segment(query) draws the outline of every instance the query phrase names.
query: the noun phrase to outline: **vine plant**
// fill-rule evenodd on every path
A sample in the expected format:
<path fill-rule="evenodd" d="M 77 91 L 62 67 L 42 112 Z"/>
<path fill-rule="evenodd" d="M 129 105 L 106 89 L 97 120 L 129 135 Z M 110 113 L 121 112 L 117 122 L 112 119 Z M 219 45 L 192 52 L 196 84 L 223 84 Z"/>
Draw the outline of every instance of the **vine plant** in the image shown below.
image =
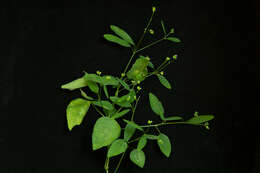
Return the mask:
<path fill-rule="evenodd" d="M 162 19 L 161 22 L 163 37 L 141 48 L 140 47 L 144 37 L 148 33 L 153 34 L 154 32 L 150 27 L 156 8 L 152 6 L 152 13 L 142 35 L 137 43 L 122 29 L 113 25 L 109 26 L 116 35 L 108 34 L 104 34 L 104 38 L 109 41 L 131 49 L 131 56 L 127 64 L 120 77 L 115 77 L 111 75 L 102 75 L 100 71 L 92 74 L 85 72 L 82 77 L 61 86 L 64 89 L 74 90 L 79 89 L 82 97 L 72 100 L 67 107 L 66 111 L 68 128 L 71 131 L 74 126 L 81 124 L 91 105 L 101 117 L 97 119 L 94 126 L 92 136 L 92 149 L 97 150 L 106 146 L 107 152 L 104 167 L 106 173 L 109 173 L 109 161 L 113 156 L 121 155 L 118 163 L 114 171 L 117 172 L 127 149 L 131 149 L 130 156 L 130 160 L 139 167 L 143 168 L 145 164 L 145 154 L 143 150 L 148 140 L 156 140 L 161 152 L 168 158 L 171 153 L 171 143 L 167 135 L 161 132 L 159 128 L 161 126 L 181 124 L 187 124 L 191 125 L 202 126 L 209 129 L 209 121 L 213 119 L 214 115 L 199 115 L 197 111 L 190 119 L 186 120 L 179 116 L 166 116 L 162 103 L 156 95 L 149 93 L 149 100 L 150 106 L 153 112 L 160 117 L 162 122 L 154 123 L 150 120 L 144 125 L 137 123 L 134 118 L 140 95 L 142 89 L 140 86 L 148 77 L 155 76 L 162 85 L 171 90 L 171 85 L 165 77 L 163 71 L 166 67 L 177 59 L 177 54 L 171 57 L 166 57 L 162 64 L 155 68 L 149 57 L 140 55 L 142 51 L 163 41 L 168 41 L 177 43 L 181 40 L 174 36 L 174 31 L 173 27 L 168 33 Z M 89 96 L 84 90 L 86 87 L 97 96 L 94 98 Z M 124 123 L 123 129 L 117 121 L 122 118 Z M 141 135 L 133 139 L 135 131 L 139 131 Z M 155 135 L 150 132 L 153 127 L 159 133 Z M 137 54 L 138 57 L 130 69 L 128 69 Z M 134 149 L 129 145 L 135 144 Z"/>

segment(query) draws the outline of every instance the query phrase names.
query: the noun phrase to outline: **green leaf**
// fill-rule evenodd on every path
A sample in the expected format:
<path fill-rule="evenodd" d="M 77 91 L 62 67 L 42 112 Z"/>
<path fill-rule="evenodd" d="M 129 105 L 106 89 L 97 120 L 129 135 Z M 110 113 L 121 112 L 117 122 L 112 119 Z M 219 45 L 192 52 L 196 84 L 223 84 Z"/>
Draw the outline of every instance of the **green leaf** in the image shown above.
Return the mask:
<path fill-rule="evenodd" d="M 80 88 L 81 96 L 84 97 L 86 99 L 91 101 L 95 99 L 89 96 L 81 89 Z"/>
<path fill-rule="evenodd" d="M 112 85 L 116 86 L 120 83 L 119 82 L 115 77 L 108 75 L 104 76 L 102 76 L 102 83 L 100 84 L 105 85 Z"/>
<path fill-rule="evenodd" d="M 89 84 L 87 82 L 84 78 L 84 77 L 80 78 L 79 78 L 61 86 L 62 89 L 66 89 L 73 90 L 80 88 L 85 87 Z"/>
<path fill-rule="evenodd" d="M 131 47 L 131 45 L 126 41 L 118 37 L 111 34 L 104 34 L 104 38 L 109 41 L 112 42 L 113 42 L 125 47 Z"/>
<path fill-rule="evenodd" d="M 108 91 L 106 85 L 104 85 L 103 88 L 105 94 L 108 99 L 109 97 Z"/>
<path fill-rule="evenodd" d="M 183 118 L 178 116 L 172 116 L 170 117 L 164 117 L 163 121 L 164 120 L 169 121 L 182 120 L 183 120 Z"/>
<path fill-rule="evenodd" d="M 126 123 L 131 125 L 135 128 L 141 131 L 144 131 L 142 127 L 139 126 L 139 125 L 132 121 L 129 121 L 125 119 L 123 119 L 124 123 L 125 121 Z"/>
<path fill-rule="evenodd" d="M 113 96 L 111 96 L 110 99 L 112 102 L 122 107 L 128 108 L 132 106 L 131 105 L 130 102 L 126 101 L 127 100 L 122 101 L 119 97 Z"/>
<path fill-rule="evenodd" d="M 214 117 L 213 115 L 198 115 L 200 116 L 193 117 L 185 122 L 190 122 L 188 123 L 199 125 L 200 124 L 211 120 L 215 118 Z"/>
<path fill-rule="evenodd" d="M 158 138 L 158 136 L 147 134 L 145 134 L 145 137 L 150 140 L 157 140 Z"/>
<path fill-rule="evenodd" d="M 166 38 L 167 40 L 177 43 L 181 42 L 181 40 L 179 38 L 175 37 L 170 37 Z"/>
<path fill-rule="evenodd" d="M 128 78 L 133 80 L 137 82 L 139 81 L 139 82 L 143 81 L 148 73 L 148 71 L 147 67 L 149 62 L 149 58 L 147 57 L 139 56 L 141 57 L 137 59 L 131 68 L 127 73 L 127 76 Z"/>
<path fill-rule="evenodd" d="M 97 93 L 99 92 L 99 87 L 95 82 L 89 81 L 88 81 L 88 86 L 92 92 Z"/>
<path fill-rule="evenodd" d="M 86 79 L 84 80 L 91 81 L 97 83 L 102 83 L 102 77 L 95 74 L 91 74 L 85 73 L 84 78 Z"/>
<path fill-rule="evenodd" d="M 123 116 L 129 112 L 130 110 L 131 109 L 128 109 L 124 110 L 120 112 L 113 114 L 111 118 L 115 118 L 113 119 L 119 118 Z"/>
<path fill-rule="evenodd" d="M 161 20 L 161 24 L 163 31 L 163 32 L 166 36 L 166 31 L 165 26 L 163 20 Z"/>
<path fill-rule="evenodd" d="M 116 34 L 129 43 L 133 45 L 135 45 L 131 37 L 122 29 L 114 25 L 111 25 L 110 27 L 112 31 L 114 31 Z"/>
<path fill-rule="evenodd" d="M 125 140 L 121 139 L 118 139 L 114 141 L 111 145 L 108 151 L 107 156 L 108 158 L 109 156 L 109 158 L 120 154 L 126 151 L 126 150 L 128 146 L 127 142 Z"/>
<path fill-rule="evenodd" d="M 150 60 L 148 63 L 148 67 L 152 68 L 153 70 L 154 68 L 154 66 L 152 62 Z"/>
<path fill-rule="evenodd" d="M 137 148 L 138 150 L 142 150 L 146 145 L 147 143 L 147 139 L 145 135 L 143 135 L 138 142 Z"/>
<path fill-rule="evenodd" d="M 130 124 L 127 124 L 124 131 L 124 140 L 129 141 L 129 140 L 133 135 L 135 132 L 136 128 Z"/>
<path fill-rule="evenodd" d="M 74 126 L 79 125 L 81 124 L 89 108 L 91 102 L 80 98 L 78 98 L 76 99 L 71 101 L 67 107 L 66 111 L 67 117 L 67 121 L 69 130 L 71 131 Z"/>
<path fill-rule="evenodd" d="M 118 78 L 117 79 L 120 83 L 126 90 L 130 90 L 130 88 L 128 84 L 124 81 Z"/>
<path fill-rule="evenodd" d="M 145 155 L 143 151 L 141 150 L 140 150 L 135 149 L 131 151 L 130 155 L 130 159 L 133 163 L 142 168 L 144 167 L 145 161 Z"/>
<path fill-rule="evenodd" d="M 152 107 L 153 112 L 160 116 L 162 119 L 164 114 L 164 109 L 162 104 L 159 100 L 154 94 L 150 93 L 149 94 L 149 98 L 151 109 Z"/>
<path fill-rule="evenodd" d="M 109 110 L 113 110 L 114 108 L 112 104 L 108 101 L 102 101 L 104 100 L 100 101 L 92 101 L 91 103 L 95 105 L 103 108 Z"/>
<path fill-rule="evenodd" d="M 169 139 L 165 134 L 161 133 L 158 135 L 157 143 L 162 153 L 167 157 L 169 157 L 171 152 L 171 143 Z"/>
<path fill-rule="evenodd" d="M 113 119 L 106 117 L 102 117 L 98 119 L 95 124 L 94 127 L 92 135 L 92 146 L 93 150 L 96 150 L 105 146 L 107 146 L 109 145 L 120 136 L 121 130 L 120 125 Z"/>
<path fill-rule="evenodd" d="M 157 74 L 157 76 L 159 80 L 162 85 L 169 89 L 171 89 L 171 85 L 165 77 L 159 74 Z"/>

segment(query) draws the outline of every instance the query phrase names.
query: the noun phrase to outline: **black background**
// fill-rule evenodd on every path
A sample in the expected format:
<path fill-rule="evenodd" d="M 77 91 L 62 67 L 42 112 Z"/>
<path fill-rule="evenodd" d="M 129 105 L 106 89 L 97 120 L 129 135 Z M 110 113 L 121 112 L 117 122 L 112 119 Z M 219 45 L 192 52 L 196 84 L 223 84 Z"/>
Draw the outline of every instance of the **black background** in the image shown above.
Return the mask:
<path fill-rule="evenodd" d="M 197 127 L 185 126 L 177 126 L 160 129 L 169 136 L 173 144 L 173 153 L 169 159 L 164 158 L 154 142 L 149 142 L 145 150 L 147 157 L 145 168 L 141 169 L 130 163 L 128 157 L 123 163 L 119 172 L 157 172 L 168 173 L 172 172 L 181 173 L 218 173 L 259 172 L 259 154 L 259 138 L 258 113 L 254 112 L 257 92 L 256 79 L 256 58 L 255 51 L 256 41 L 255 18 L 256 4 L 250 1 L 202 0 L 169 0 L 153 1 L 143 0 L 121 1 L 117 0 L 111 1 L 19 1 L 9 0 L 1 5 L 0 78 L 0 159 L 0 173 L 7 173 L 98 172 L 103 172 L 104 155 L 105 150 L 91 152 L 91 136 L 93 124 L 98 116 L 94 111 L 90 110 L 82 125 L 74 128 L 70 133 L 66 125 L 65 109 L 70 100 L 79 96 L 78 91 L 72 92 L 59 89 L 61 85 L 81 76 L 83 70 L 93 74 L 97 69 L 106 74 L 119 75 L 127 62 L 130 52 L 126 49 L 108 43 L 102 39 L 102 34 L 109 32 L 109 25 L 113 24 L 124 28 L 135 40 L 139 38 L 151 13 L 151 6 L 156 5 L 158 9 L 152 26 L 156 34 L 145 37 L 144 44 L 161 37 L 160 19 L 164 19 L 166 26 L 175 28 L 176 34 L 183 42 L 179 44 L 163 43 L 147 50 L 142 54 L 149 55 L 154 64 L 158 65 L 167 56 L 178 54 L 180 58 L 165 71 L 167 77 L 172 83 L 174 89 L 170 91 L 164 88 L 154 78 L 148 79 L 142 87 L 145 93 L 138 108 L 136 118 L 137 122 L 144 123 L 149 119 L 156 121 L 156 117 L 149 108 L 147 100 L 147 92 L 151 91 L 160 97 L 168 114 L 179 114 L 187 118 L 191 116 L 194 111 L 198 111 L 202 114 L 212 113 L 217 117 L 211 124 L 211 131 Z M 115 166 L 112 160 L 111 169 Z"/>

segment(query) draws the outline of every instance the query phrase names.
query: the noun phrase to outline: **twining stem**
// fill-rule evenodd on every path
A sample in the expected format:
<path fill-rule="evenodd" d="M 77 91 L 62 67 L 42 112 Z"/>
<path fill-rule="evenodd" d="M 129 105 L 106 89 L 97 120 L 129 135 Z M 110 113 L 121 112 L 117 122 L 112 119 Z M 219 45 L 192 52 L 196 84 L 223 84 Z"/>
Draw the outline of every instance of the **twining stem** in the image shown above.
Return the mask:
<path fill-rule="evenodd" d="M 116 168 L 114 172 L 114 173 L 118 173 L 117 172 L 120 166 L 126 151 L 124 152 L 123 153 L 121 156 Z"/>
<path fill-rule="evenodd" d="M 107 157 L 105 163 L 104 168 L 106 171 L 106 173 L 109 173 L 109 157 Z"/>

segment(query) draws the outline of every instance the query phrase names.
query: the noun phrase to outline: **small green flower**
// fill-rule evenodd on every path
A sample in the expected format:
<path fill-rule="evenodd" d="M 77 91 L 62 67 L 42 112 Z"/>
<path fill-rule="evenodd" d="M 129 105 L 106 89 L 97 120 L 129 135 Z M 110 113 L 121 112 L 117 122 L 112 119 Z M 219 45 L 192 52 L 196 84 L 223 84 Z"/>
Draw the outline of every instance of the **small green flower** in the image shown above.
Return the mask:
<path fill-rule="evenodd" d="M 154 35 L 152 34 L 154 34 L 154 30 L 150 29 L 149 30 L 150 34 Z"/>
<path fill-rule="evenodd" d="M 137 86 L 137 90 L 141 91 L 139 90 L 143 89 L 139 86 Z"/>
<path fill-rule="evenodd" d="M 170 61 L 170 57 L 166 57 L 165 61 L 166 59 L 166 61 Z"/>
<path fill-rule="evenodd" d="M 199 115 L 199 114 L 196 110 L 194 113 L 194 117 L 198 117 Z"/>
<path fill-rule="evenodd" d="M 124 77 L 125 75 L 125 73 L 121 73 L 121 77 Z"/>
<path fill-rule="evenodd" d="M 164 72 L 162 71 L 161 70 L 160 75 L 164 75 Z"/>
<path fill-rule="evenodd" d="M 156 7 L 152 7 L 152 11 L 155 12 L 156 11 Z"/>
<path fill-rule="evenodd" d="M 137 81 L 137 84 L 140 84 L 140 81 Z"/>
<path fill-rule="evenodd" d="M 154 122 L 152 120 L 148 120 L 147 122 L 148 124 L 152 124 Z"/>
<path fill-rule="evenodd" d="M 177 55 L 173 55 L 172 59 L 173 57 L 173 60 L 177 60 L 178 55 L 176 54 Z"/>
<path fill-rule="evenodd" d="M 101 73 L 98 69 L 96 72 L 97 75 L 101 75 Z"/>

